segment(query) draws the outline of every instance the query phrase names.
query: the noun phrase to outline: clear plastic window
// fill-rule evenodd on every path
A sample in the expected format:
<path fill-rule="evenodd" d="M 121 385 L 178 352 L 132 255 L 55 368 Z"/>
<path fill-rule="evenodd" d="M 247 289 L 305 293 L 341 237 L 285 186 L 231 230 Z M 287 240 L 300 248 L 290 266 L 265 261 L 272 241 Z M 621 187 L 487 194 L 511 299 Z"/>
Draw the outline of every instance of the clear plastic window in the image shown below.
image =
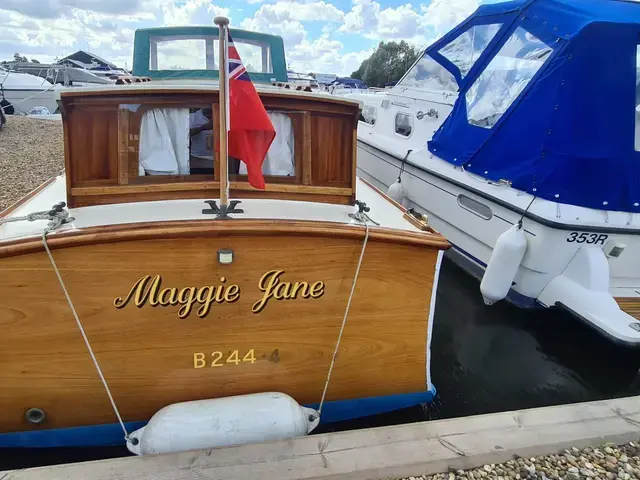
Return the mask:
<path fill-rule="evenodd" d="M 402 79 L 397 86 L 449 92 L 458 92 L 458 86 L 454 76 L 441 65 L 431 58 L 429 55 L 425 54 Z"/>
<path fill-rule="evenodd" d="M 439 53 L 457 66 L 460 71 L 463 78 L 467 75 L 473 65 L 486 48 L 489 43 L 494 37 L 503 24 L 489 24 L 487 25 L 477 25 L 470 28 L 439 50 Z"/>
<path fill-rule="evenodd" d="M 377 116 L 377 108 L 372 105 L 365 105 L 363 109 L 360 117 L 360 121 L 370 125 L 375 125 L 376 120 Z"/>
<path fill-rule="evenodd" d="M 201 36 L 185 36 L 181 37 L 173 36 L 158 36 L 150 38 L 150 70 L 218 70 L 219 43 L 217 37 L 203 35 Z M 245 39 L 234 39 L 234 44 L 248 72 L 259 73 L 273 73 L 273 68 L 269 44 Z"/>
<path fill-rule="evenodd" d="M 204 38 L 197 39 L 191 38 L 176 38 L 164 40 L 160 39 L 154 42 L 154 46 L 156 51 L 155 60 L 151 58 L 150 70 L 186 70 L 207 69 L 206 46 L 206 42 Z M 217 68 L 217 66 L 211 68 Z"/>
<path fill-rule="evenodd" d="M 636 151 L 640 151 L 640 45 L 638 45 L 636 52 L 636 94 L 635 117 L 635 147 Z"/>
<path fill-rule="evenodd" d="M 470 124 L 485 128 L 492 128 L 525 88 L 552 53 L 553 49 L 536 37 L 522 28 L 518 27 L 467 92 L 466 99 L 468 120 Z"/>
<path fill-rule="evenodd" d="M 405 137 L 410 137 L 412 130 L 412 125 L 413 123 L 412 118 L 409 114 L 403 113 L 397 113 L 395 119 L 395 133 L 396 133 Z"/>

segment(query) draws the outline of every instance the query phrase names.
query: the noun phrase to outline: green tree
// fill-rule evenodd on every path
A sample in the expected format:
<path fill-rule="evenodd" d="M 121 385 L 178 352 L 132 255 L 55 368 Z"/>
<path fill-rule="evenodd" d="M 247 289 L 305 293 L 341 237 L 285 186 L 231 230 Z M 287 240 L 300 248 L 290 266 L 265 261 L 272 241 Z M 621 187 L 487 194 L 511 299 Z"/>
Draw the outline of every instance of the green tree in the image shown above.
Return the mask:
<path fill-rule="evenodd" d="M 363 80 L 367 85 L 372 86 L 382 87 L 388 83 L 398 81 L 423 52 L 420 49 L 404 41 L 398 42 L 391 41 L 389 42 L 380 42 L 377 48 L 369 58 L 363 61 L 358 70 L 352 73 L 351 77 Z"/>

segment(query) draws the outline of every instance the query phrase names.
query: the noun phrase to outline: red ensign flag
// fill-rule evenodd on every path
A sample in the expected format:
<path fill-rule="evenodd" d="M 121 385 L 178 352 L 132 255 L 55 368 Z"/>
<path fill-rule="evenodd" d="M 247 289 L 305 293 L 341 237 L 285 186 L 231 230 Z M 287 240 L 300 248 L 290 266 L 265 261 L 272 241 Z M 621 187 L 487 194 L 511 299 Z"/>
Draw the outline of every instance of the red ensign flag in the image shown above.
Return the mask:
<path fill-rule="evenodd" d="M 249 182 L 255 188 L 264 189 L 265 185 L 262 173 L 262 166 L 267 152 L 276 135 L 275 130 L 254 86 L 229 35 L 228 40 L 229 119 L 228 146 L 228 154 L 246 163 Z"/>

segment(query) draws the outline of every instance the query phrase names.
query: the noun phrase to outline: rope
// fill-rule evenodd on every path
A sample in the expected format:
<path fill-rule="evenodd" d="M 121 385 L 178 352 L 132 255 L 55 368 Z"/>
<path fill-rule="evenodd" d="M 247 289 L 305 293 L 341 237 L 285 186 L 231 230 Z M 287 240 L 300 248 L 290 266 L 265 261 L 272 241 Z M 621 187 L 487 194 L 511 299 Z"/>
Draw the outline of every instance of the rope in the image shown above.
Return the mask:
<path fill-rule="evenodd" d="M 336 343 L 333 355 L 320 402 L 318 410 L 318 414 L 321 414 L 322 409 L 330 381 L 332 373 L 339 350 L 340 345 L 347 320 L 351 304 L 354 294 L 361 266 L 367 243 L 369 235 L 369 226 L 363 218 L 365 229 L 365 237 L 360 255 L 351 289 L 341 326 Z"/>
<path fill-rule="evenodd" d="M 137 444 L 137 439 L 130 438 L 119 411 L 112 395 L 109 387 L 93 351 L 87 336 L 68 292 L 47 243 L 47 234 L 56 227 L 48 227 L 43 233 L 42 238 L 43 244 L 54 271 L 57 277 L 73 315 L 99 376 L 102 382 L 117 418 L 124 433 L 126 442 L 131 440 L 134 445 Z"/>

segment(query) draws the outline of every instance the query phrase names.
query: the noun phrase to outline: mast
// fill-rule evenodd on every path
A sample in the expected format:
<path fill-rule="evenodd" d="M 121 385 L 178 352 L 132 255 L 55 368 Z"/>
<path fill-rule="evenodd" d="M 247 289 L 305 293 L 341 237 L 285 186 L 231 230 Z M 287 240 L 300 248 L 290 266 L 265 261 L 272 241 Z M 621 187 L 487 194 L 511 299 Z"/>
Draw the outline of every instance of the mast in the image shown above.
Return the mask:
<path fill-rule="evenodd" d="M 220 203 L 218 218 L 230 218 L 227 216 L 229 197 L 228 158 L 228 133 L 230 125 L 229 110 L 228 55 L 228 38 L 227 31 L 229 22 L 228 18 L 222 16 L 218 16 L 214 18 L 214 23 L 219 26 L 219 121 L 220 129 L 219 133 L 220 139 Z"/>

